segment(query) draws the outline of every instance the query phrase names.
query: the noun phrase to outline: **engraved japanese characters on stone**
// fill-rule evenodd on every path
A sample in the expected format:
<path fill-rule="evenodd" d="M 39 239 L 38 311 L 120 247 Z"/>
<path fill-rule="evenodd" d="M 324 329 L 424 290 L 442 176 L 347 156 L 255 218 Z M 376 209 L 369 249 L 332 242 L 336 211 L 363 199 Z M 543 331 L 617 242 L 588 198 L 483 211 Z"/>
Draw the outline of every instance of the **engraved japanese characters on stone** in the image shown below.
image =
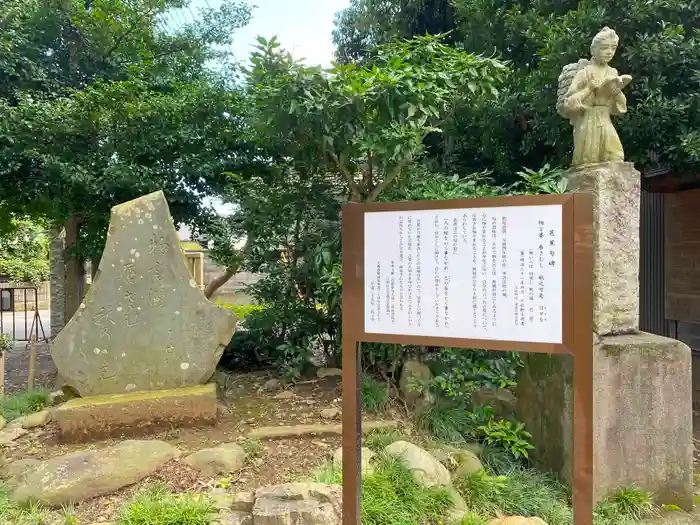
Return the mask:
<path fill-rule="evenodd" d="M 235 330 L 236 320 L 232 313 L 207 301 L 199 288 L 190 286 L 191 279 L 163 193 L 157 192 L 112 208 L 110 230 L 98 274 L 78 312 L 56 338 L 52 347 L 52 355 L 61 376 L 83 396 L 183 387 L 201 384 L 210 378 L 223 351 Z"/>

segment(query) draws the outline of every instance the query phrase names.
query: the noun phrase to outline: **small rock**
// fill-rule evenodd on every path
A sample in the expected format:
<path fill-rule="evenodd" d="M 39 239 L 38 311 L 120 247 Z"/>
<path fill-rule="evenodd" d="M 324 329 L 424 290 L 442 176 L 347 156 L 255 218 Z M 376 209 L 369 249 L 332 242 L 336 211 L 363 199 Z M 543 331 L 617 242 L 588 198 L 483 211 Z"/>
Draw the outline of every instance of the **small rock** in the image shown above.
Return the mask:
<path fill-rule="evenodd" d="M 467 450 L 460 450 L 454 457 L 458 464 L 455 474 L 457 476 L 467 476 L 484 469 L 484 468 L 479 458 L 473 453 Z"/>
<path fill-rule="evenodd" d="M 257 458 L 253 461 L 253 465 L 258 468 L 264 465 L 264 460 L 261 458 Z"/>
<path fill-rule="evenodd" d="M 324 419 L 334 419 L 341 415 L 341 413 L 340 409 L 333 407 L 332 408 L 328 408 L 321 411 L 320 413 L 320 417 Z"/>
<path fill-rule="evenodd" d="M 281 382 L 277 379 L 273 378 L 265 382 L 263 386 L 263 390 L 270 392 L 278 390 L 282 388 L 282 386 Z"/>
<path fill-rule="evenodd" d="M 63 390 L 56 390 L 58 391 L 51 392 L 48 397 L 49 397 L 49 402 L 53 405 L 57 405 L 63 403 L 67 400 L 67 396 Z"/>
<path fill-rule="evenodd" d="M 371 475 L 374 471 L 373 467 L 370 462 L 375 455 L 373 451 L 366 447 L 362 447 L 361 452 L 361 473 L 365 475 Z M 343 448 L 341 447 L 334 452 L 333 457 L 333 463 L 336 468 L 342 468 Z"/>
<path fill-rule="evenodd" d="M 6 446 L 8 445 L 20 437 L 28 433 L 28 431 L 24 429 L 20 426 L 15 426 L 9 425 L 0 431 L 0 446 Z"/>
<path fill-rule="evenodd" d="M 421 387 L 426 386 L 432 378 L 432 373 L 428 365 L 418 361 L 412 360 L 408 360 L 403 366 L 399 382 L 399 386 L 402 396 L 410 408 L 414 408 L 430 404 L 434 401 L 430 395 L 426 396 L 427 390 L 422 391 L 416 390 L 416 386 Z"/>
<path fill-rule="evenodd" d="M 313 442 L 312 440 L 312 444 L 320 448 L 322 448 L 327 449 L 331 447 L 331 445 L 323 441 L 318 440 L 314 440 Z"/>
<path fill-rule="evenodd" d="M 529 518 L 517 516 L 509 517 L 497 518 L 490 521 L 487 525 L 548 525 L 545 521 L 538 517 L 531 517 Z"/>
<path fill-rule="evenodd" d="M 517 406 L 517 400 L 514 394 L 509 389 L 490 389 L 484 388 L 474 392 L 472 398 L 475 405 L 487 405 L 493 408 L 496 419 L 505 419 L 512 420 Z"/>
<path fill-rule="evenodd" d="M 413 473 L 415 480 L 427 487 L 438 486 L 451 486 L 451 479 L 449 471 L 433 456 L 427 451 L 411 443 L 404 441 L 398 441 L 386 447 L 385 452 L 392 456 L 401 458 L 404 463 Z"/>
<path fill-rule="evenodd" d="M 50 411 L 46 410 L 41 411 L 30 414 L 25 417 L 22 423 L 22 428 L 26 429 L 30 429 L 44 426 L 50 421 L 51 417 Z"/>
<path fill-rule="evenodd" d="M 286 390 L 281 392 L 274 396 L 274 399 L 283 400 L 288 400 L 293 399 L 297 397 L 292 391 Z"/>
<path fill-rule="evenodd" d="M 255 525 L 280 525 L 296 523 L 319 525 L 340 525 L 342 518 L 342 487 L 338 485 L 327 485 L 315 483 L 288 483 L 288 484 L 266 487 L 258 490 L 255 495 L 256 499 L 253 509 L 253 517 Z"/>
<path fill-rule="evenodd" d="M 252 514 L 245 512 L 227 510 L 220 513 L 214 521 L 212 521 L 212 525 L 253 525 L 253 518 Z"/>
<path fill-rule="evenodd" d="M 342 370 L 337 368 L 319 368 L 317 371 L 317 378 L 338 377 L 342 377 Z"/>
<path fill-rule="evenodd" d="M 0 414 L 0 430 L 2 430 L 5 426 L 5 419 Z"/>
<path fill-rule="evenodd" d="M 183 462 L 189 466 L 211 477 L 238 471 L 243 467 L 246 458 L 246 454 L 243 448 L 239 445 L 235 443 L 226 443 L 216 447 L 203 449 L 185 458 Z"/>
<path fill-rule="evenodd" d="M 233 501 L 231 507 L 232 510 L 242 512 L 251 512 L 255 501 L 255 496 L 253 492 L 238 492 L 233 495 Z"/>
<path fill-rule="evenodd" d="M 209 498 L 214 508 L 218 510 L 226 509 L 230 509 L 233 501 L 233 495 L 229 494 L 226 490 L 220 487 L 216 487 L 209 492 Z"/>

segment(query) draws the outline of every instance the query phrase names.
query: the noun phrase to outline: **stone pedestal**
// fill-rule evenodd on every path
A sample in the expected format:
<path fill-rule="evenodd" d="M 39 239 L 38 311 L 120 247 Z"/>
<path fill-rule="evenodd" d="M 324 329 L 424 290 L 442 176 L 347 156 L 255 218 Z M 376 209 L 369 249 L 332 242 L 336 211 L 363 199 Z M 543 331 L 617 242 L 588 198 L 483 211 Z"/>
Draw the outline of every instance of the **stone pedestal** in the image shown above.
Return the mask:
<path fill-rule="evenodd" d="M 606 163 L 572 169 L 569 173 L 569 185 L 572 191 L 592 194 L 594 201 L 594 261 L 593 327 L 596 334 L 634 333 L 639 330 L 639 257 L 640 249 L 639 232 L 640 214 L 639 209 L 641 176 L 631 163 Z"/>
<path fill-rule="evenodd" d="M 674 504 L 689 510 L 693 503 L 693 459 L 691 350 L 681 342 L 639 331 L 639 229 L 640 175 L 630 163 L 605 163 L 574 168 L 568 173 L 571 191 L 591 193 L 594 199 L 593 362 L 594 498 L 596 502 L 612 492 L 633 485 L 654 493 L 661 504 Z M 528 354 L 518 384 L 518 415 L 532 434 L 536 449 L 530 454 L 536 466 L 543 470 L 553 472 L 566 482 L 571 481 L 572 447 L 572 383 L 573 361 L 571 357 Z"/>
<path fill-rule="evenodd" d="M 692 458 L 691 353 L 689 347 L 678 341 L 646 333 L 606 336 L 597 340 L 594 346 L 594 496 L 596 501 L 616 490 L 634 485 L 655 494 L 660 503 L 692 508 L 693 499 Z M 572 376 L 572 357 L 531 354 L 526 357 L 526 366 L 519 378 L 517 394 L 519 415 L 533 435 L 535 449 L 530 454 L 536 468 L 555 473 L 565 483 L 571 482 Z"/>
<path fill-rule="evenodd" d="M 63 442 L 82 442 L 113 437 L 137 437 L 161 430 L 166 430 L 172 427 L 192 427 L 202 425 L 215 425 L 217 418 L 217 405 L 216 384 L 211 383 L 194 387 L 126 394 L 112 394 L 73 399 L 59 406 L 52 415 L 59 428 L 59 439 Z"/>

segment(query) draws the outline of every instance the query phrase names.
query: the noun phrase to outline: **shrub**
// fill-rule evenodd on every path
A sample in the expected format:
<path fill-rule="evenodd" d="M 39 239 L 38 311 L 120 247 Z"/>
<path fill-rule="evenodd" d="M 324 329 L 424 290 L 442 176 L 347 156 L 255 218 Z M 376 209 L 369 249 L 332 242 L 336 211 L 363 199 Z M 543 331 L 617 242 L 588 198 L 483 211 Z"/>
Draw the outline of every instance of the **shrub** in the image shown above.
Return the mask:
<path fill-rule="evenodd" d="M 4 333 L 0 333 L 0 356 L 4 355 L 12 349 L 13 345 L 13 340 L 10 334 Z"/>
<path fill-rule="evenodd" d="M 245 320 L 247 316 L 253 312 L 257 312 L 261 311 L 264 307 L 260 305 L 248 304 L 233 305 L 224 303 L 219 299 L 216 304 L 233 312 L 237 316 L 241 328 L 245 328 Z"/>
<path fill-rule="evenodd" d="M 0 412 L 6 421 L 10 421 L 29 414 L 35 412 L 39 411 L 50 405 L 49 392 L 46 390 L 32 390 L 14 394 L 8 395 L 0 399 Z"/>
<path fill-rule="evenodd" d="M 497 446 L 512 454 L 515 459 L 529 458 L 529 451 L 535 448 L 529 441 L 533 436 L 525 430 L 524 423 L 515 423 L 505 420 L 492 420 L 484 425 L 478 427 L 478 431 L 484 436 L 484 442 L 490 446 Z"/>
<path fill-rule="evenodd" d="M 381 412 L 387 408 L 389 401 L 389 395 L 386 385 L 363 373 L 361 377 L 360 389 L 361 387 L 361 400 L 362 408 L 368 412 L 373 413 L 377 413 Z"/>

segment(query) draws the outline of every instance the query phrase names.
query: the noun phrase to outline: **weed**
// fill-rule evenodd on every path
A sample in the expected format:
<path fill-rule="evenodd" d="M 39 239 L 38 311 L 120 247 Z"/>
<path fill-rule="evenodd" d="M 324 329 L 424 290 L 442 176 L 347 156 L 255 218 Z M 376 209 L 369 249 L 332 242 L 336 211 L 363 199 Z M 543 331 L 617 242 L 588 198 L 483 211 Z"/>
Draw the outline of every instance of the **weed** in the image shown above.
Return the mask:
<path fill-rule="evenodd" d="M 633 523 L 648 517 L 654 516 L 658 513 L 658 509 L 653 504 L 651 495 L 644 491 L 632 487 L 621 490 L 605 499 L 599 503 L 596 509 L 594 523 L 597 525 L 621 525 L 627 523 Z"/>
<path fill-rule="evenodd" d="M 29 507 L 23 508 L 15 504 L 10 500 L 8 490 L 4 487 L 0 487 L 0 523 L 10 523 L 14 525 L 42 525 L 46 524 L 48 511 L 40 506 L 35 504 L 30 505 Z"/>
<path fill-rule="evenodd" d="M 258 457 L 262 455 L 264 451 L 264 447 L 260 441 L 256 439 L 252 438 L 247 438 L 242 442 L 241 446 L 245 452 L 248 459 L 253 459 Z"/>
<path fill-rule="evenodd" d="M 363 437 L 363 445 L 374 451 L 379 452 L 383 451 L 387 446 L 399 440 L 403 439 L 403 435 L 400 430 L 393 428 L 388 429 L 381 429 L 373 430 Z"/>
<path fill-rule="evenodd" d="M 163 485 L 155 485 L 140 492 L 131 500 L 124 505 L 120 511 L 116 523 L 118 525 L 209 525 L 214 510 L 210 501 L 205 495 L 191 494 L 176 495 L 172 493 Z"/>
<path fill-rule="evenodd" d="M 443 401 L 439 401 L 434 405 L 420 410 L 415 414 L 416 426 L 420 429 L 428 433 L 438 439 L 447 443 L 463 443 L 466 436 L 472 435 L 476 429 L 472 415 L 474 415 L 461 405 Z"/>
<path fill-rule="evenodd" d="M 511 454 L 516 459 L 525 458 L 529 458 L 529 450 L 536 448 L 528 441 L 533 437 L 527 430 L 526 432 L 524 423 L 514 423 L 510 421 L 502 419 L 500 420 L 491 420 L 487 424 L 479 426 L 478 430 L 484 437 L 485 443 L 489 446 L 497 446 L 502 448 Z"/>
<path fill-rule="evenodd" d="M 0 412 L 4 418 L 8 422 L 31 413 L 37 412 L 50 405 L 49 394 L 48 390 L 32 390 L 14 394 L 8 395 L 0 399 Z"/>
<path fill-rule="evenodd" d="M 363 409 L 370 413 L 378 413 L 385 410 L 389 401 L 389 397 L 386 386 L 379 381 L 367 375 L 363 374 L 361 377 L 361 382 L 360 386 L 361 390 L 361 403 Z"/>
<path fill-rule="evenodd" d="M 334 465 L 332 461 L 327 461 L 322 464 L 322 466 L 312 472 L 312 478 L 316 483 L 331 484 L 342 484 L 342 471 Z"/>

